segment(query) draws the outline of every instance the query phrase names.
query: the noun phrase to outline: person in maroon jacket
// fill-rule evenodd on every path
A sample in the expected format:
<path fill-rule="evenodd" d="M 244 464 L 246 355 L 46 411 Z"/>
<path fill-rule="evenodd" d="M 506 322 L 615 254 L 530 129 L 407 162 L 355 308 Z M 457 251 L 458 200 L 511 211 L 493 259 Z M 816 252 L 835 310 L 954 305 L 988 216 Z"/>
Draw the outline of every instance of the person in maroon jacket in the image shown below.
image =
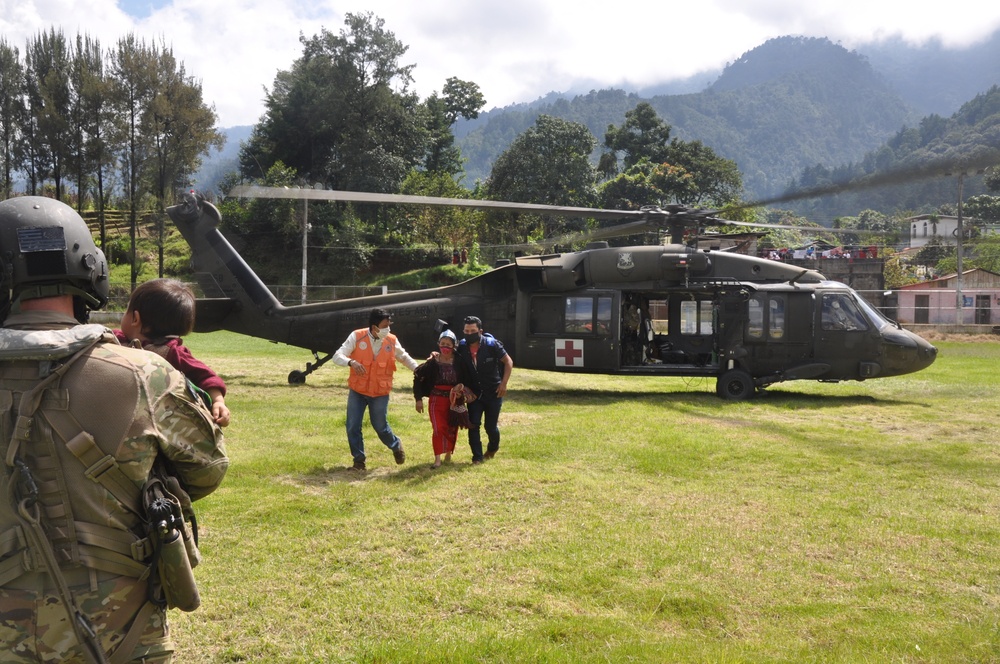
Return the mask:
<path fill-rule="evenodd" d="M 161 355 L 174 367 L 180 371 L 196 386 L 208 394 L 212 414 L 218 426 L 227 426 L 230 420 L 230 412 L 225 403 L 226 385 L 223 379 L 207 365 L 195 358 L 183 343 L 181 337 L 193 330 L 195 316 L 195 298 L 193 292 L 181 281 L 160 278 L 141 283 L 133 292 L 119 329 L 114 331 L 122 345 L 136 346 Z"/>

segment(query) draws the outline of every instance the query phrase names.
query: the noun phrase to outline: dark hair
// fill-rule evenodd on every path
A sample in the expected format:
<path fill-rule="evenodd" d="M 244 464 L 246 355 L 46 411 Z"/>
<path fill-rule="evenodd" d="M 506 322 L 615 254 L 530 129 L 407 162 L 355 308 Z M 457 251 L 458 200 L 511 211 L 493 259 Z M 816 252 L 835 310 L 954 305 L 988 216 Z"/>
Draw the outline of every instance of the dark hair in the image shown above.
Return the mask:
<path fill-rule="evenodd" d="M 133 291 L 126 312 L 139 312 L 143 334 L 152 339 L 168 336 L 184 336 L 192 331 L 195 320 L 195 298 L 193 292 L 183 283 L 174 279 L 154 279 L 141 284 Z"/>
<path fill-rule="evenodd" d="M 482 322 L 480 318 L 472 315 L 464 317 L 463 325 L 475 324 L 482 331 Z"/>
<path fill-rule="evenodd" d="M 371 311 L 369 318 L 369 327 L 378 325 L 383 320 L 387 319 L 392 320 L 392 314 L 388 310 L 381 308 L 376 308 Z"/>

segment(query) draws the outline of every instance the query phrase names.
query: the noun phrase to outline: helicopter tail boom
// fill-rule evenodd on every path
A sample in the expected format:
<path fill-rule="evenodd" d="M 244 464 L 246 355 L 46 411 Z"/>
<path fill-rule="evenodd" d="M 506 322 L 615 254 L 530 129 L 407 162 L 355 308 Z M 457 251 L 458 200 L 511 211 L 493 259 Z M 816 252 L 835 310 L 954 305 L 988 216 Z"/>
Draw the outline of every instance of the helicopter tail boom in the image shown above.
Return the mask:
<path fill-rule="evenodd" d="M 196 194 L 186 194 L 182 203 L 168 208 L 167 212 L 191 247 L 196 280 L 208 299 L 199 300 L 196 318 L 196 331 L 203 332 L 233 328 L 222 323 L 247 306 L 264 313 L 272 313 L 282 310 L 283 306 L 217 229 L 221 216 L 217 208 Z"/>

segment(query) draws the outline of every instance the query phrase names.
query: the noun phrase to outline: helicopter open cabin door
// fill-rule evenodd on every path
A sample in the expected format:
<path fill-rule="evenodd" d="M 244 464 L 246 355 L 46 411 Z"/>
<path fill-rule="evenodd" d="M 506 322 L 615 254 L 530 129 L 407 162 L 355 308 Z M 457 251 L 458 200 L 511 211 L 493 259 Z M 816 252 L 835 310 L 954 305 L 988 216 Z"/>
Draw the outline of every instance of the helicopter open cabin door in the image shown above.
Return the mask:
<path fill-rule="evenodd" d="M 609 373 L 618 369 L 618 342 L 614 331 L 618 328 L 617 301 L 619 295 L 615 291 L 583 290 L 567 294 L 518 294 L 518 354 L 526 365 L 570 371 Z"/>

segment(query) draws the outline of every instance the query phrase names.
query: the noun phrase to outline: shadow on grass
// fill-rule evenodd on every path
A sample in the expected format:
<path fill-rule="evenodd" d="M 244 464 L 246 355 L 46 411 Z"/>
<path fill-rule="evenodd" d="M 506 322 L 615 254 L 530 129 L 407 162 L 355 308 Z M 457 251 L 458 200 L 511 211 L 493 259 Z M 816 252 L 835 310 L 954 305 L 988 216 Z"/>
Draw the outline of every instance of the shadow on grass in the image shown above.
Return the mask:
<path fill-rule="evenodd" d="M 305 473 L 286 476 L 290 482 L 313 488 L 338 483 L 354 483 L 378 480 L 395 483 L 420 483 L 444 475 L 450 475 L 479 469 L 468 461 L 446 463 L 434 469 L 431 462 L 408 462 L 402 466 L 391 465 L 391 460 L 387 465 L 370 467 L 363 471 L 354 470 L 351 466 L 317 466 Z"/>
<path fill-rule="evenodd" d="M 785 405 L 794 405 L 801 404 L 813 407 L 838 407 L 860 405 L 886 406 L 890 407 L 903 406 L 927 408 L 928 404 L 924 402 L 886 398 L 880 398 L 870 395 L 834 395 L 797 392 L 785 388 L 775 391 L 765 390 L 759 393 L 749 403 L 759 403 Z M 723 404 L 733 403 L 720 400 Z"/>
<path fill-rule="evenodd" d="M 234 384 L 238 383 L 242 387 L 273 388 L 286 388 L 290 390 L 301 390 L 305 391 L 316 390 L 328 390 L 340 388 L 346 393 L 346 387 L 338 385 L 333 386 L 329 385 L 319 384 L 314 385 L 309 383 L 295 385 L 288 383 L 286 378 L 280 377 L 276 377 L 272 380 L 261 380 L 259 376 L 254 380 L 234 379 L 227 375 L 225 377 L 229 382 Z"/>
<path fill-rule="evenodd" d="M 836 408 L 859 405 L 927 407 L 926 403 L 904 400 L 878 398 L 871 395 L 834 395 L 797 392 L 784 389 L 777 391 L 763 390 L 747 401 L 726 401 L 711 393 L 685 390 L 663 391 L 589 389 L 576 389 L 561 387 L 547 389 L 518 392 L 515 397 L 516 401 L 531 405 L 540 405 L 557 403 L 561 405 L 610 404 L 621 401 L 642 402 L 652 405 L 702 406 L 711 409 L 723 411 L 748 404 L 759 404 L 787 406 L 802 405 L 814 408 Z"/>

